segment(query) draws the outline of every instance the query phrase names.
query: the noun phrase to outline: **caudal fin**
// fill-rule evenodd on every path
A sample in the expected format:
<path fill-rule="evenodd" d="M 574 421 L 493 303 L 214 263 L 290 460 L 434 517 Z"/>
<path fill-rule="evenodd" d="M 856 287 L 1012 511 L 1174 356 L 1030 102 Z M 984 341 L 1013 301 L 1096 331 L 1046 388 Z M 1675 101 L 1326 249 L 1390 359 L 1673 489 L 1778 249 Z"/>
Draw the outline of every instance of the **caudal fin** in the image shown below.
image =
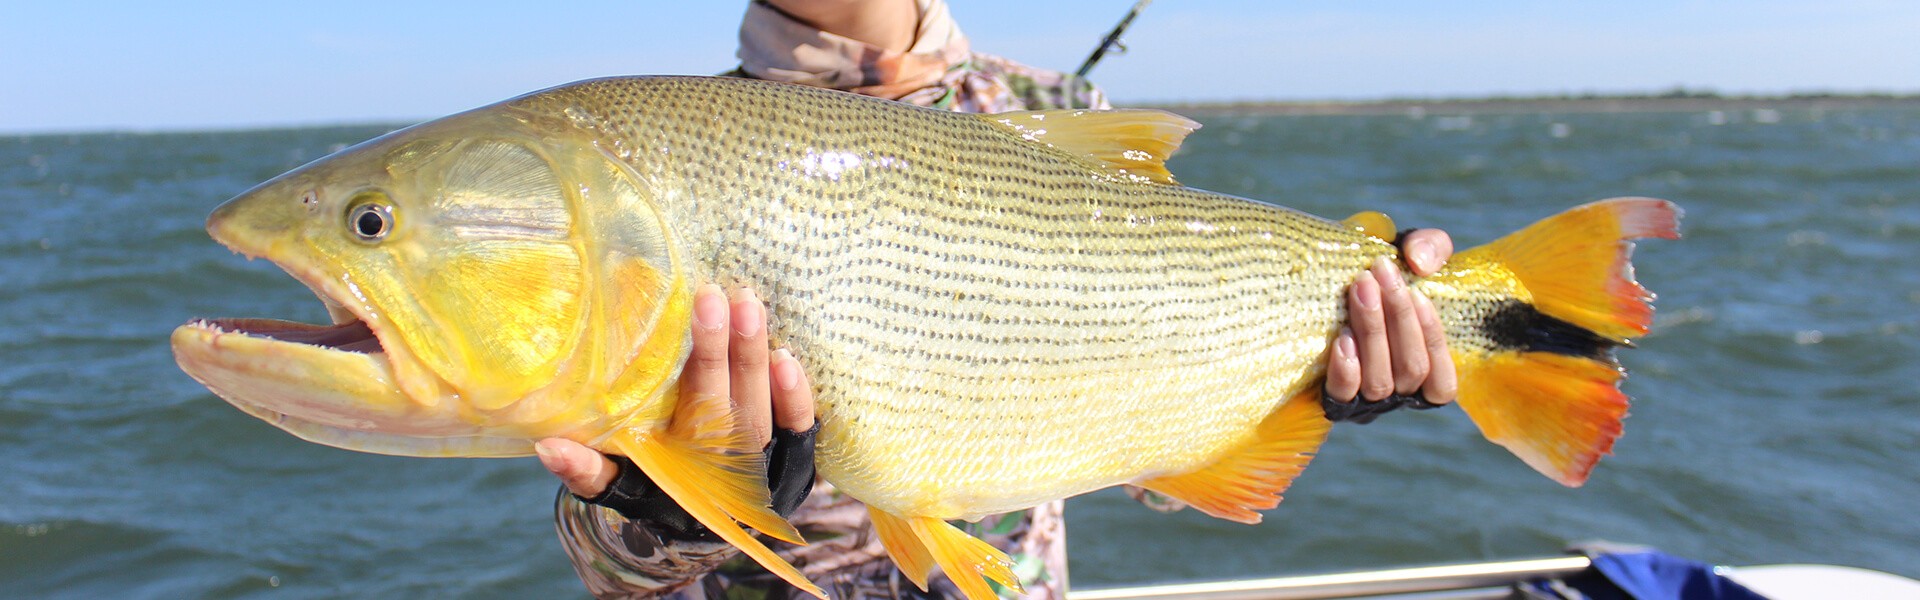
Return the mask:
<path fill-rule="evenodd" d="M 1444 272 L 1421 282 L 1421 290 L 1445 302 L 1450 335 L 1479 342 L 1452 344 L 1460 385 L 1458 402 L 1488 439 L 1505 447 L 1535 469 L 1566 486 L 1581 486 L 1598 460 L 1611 451 L 1628 408 L 1628 399 L 1617 387 L 1624 375 L 1612 350 L 1647 332 L 1652 320 L 1652 295 L 1634 280 L 1631 262 L 1632 240 L 1642 238 L 1677 239 L 1680 210 L 1668 201 L 1645 198 L 1617 198 L 1584 205 L 1548 218 L 1494 242 L 1459 253 Z"/>
<path fill-rule="evenodd" d="M 614 448 L 631 459 L 655 484 L 699 522 L 793 586 L 823 599 L 827 597 L 822 589 L 808 581 L 801 572 L 736 524 L 736 520 L 765 534 L 790 543 L 805 544 L 796 529 L 770 509 L 770 493 L 766 485 L 764 457 L 734 425 L 733 410 L 725 397 L 710 397 L 679 404 L 671 424 L 663 430 L 618 432 L 609 442 Z"/>

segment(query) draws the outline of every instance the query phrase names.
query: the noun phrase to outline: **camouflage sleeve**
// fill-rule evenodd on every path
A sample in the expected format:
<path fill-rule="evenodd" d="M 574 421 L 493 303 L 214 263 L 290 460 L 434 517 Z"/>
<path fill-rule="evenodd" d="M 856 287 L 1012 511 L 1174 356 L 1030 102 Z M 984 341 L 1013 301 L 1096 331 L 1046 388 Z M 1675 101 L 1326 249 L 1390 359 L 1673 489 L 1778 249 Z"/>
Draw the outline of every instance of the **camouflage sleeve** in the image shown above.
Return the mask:
<path fill-rule="evenodd" d="M 1059 71 L 1035 67 L 995 55 L 976 52 L 970 56 L 969 67 L 983 77 L 1004 86 L 1004 93 L 1013 99 L 1011 109 L 1028 110 L 1087 108 L 1094 109 L 1108 109 L 1112 108 L 1104 92 L 1087 79 Z"/>
<path fill-rule="evenodd" d="M 607 509 L 582 502 L 562 488 L 556 500 L 556 524 L 563 546 L 587 590 L 598 598 L 669 598 L 689 600 L 712 597 L 741 598 L 759 600 L 803 600 L 807 597 L 722 542 L 700 542 L 666 538 Z M 944 575 L 932 578 L 929 591 L 921 592 L 894 567 L 867 519 L 867 507 L 822 483 L 790 519 L 811 543 L 803 548 L 774 542 L 769 547 L 838 600 L 879 600 L 904 598 L 955 599 L 964 597 Z M 1008 553 L 1027 592 L 1025 600 L 1061 600 L 1067 585 L 1063 504 L 1057 501 L 1024 511 L 994 516 L 961 526 L 969 533 Z"/>
<path fill-rule="evenodd" d="M 562 486 L 555 501 L 556 527 L 563 547 L 587 590 L 596 598 L 637 598 L 698 597 L 699 586 L 692 586 L 737 553 L 727 543 L 666 539 L 642 524 L 631 521 L 611 510 L 580 501 Z"/>

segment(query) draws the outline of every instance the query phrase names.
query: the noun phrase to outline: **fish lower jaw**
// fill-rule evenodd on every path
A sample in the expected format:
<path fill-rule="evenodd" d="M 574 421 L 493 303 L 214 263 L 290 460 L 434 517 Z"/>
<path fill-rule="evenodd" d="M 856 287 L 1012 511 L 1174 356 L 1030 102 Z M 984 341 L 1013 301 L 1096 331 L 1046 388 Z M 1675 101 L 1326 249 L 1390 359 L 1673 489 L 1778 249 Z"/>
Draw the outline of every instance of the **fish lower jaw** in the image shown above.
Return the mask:
<path fill-rule="evenodd" d="M 175 329 L 171 342 L 177 363 L 188 375 L 240 410 L 308 441 L 351 450 L 381 454 L 442 457 L 504 457 L 530 454 L 531 441 L 481 426 L 457 412 L 416 403 L 401 390 L 385 353 L 348 351 L 260 334 L 270 323 L 283 326 L 299 335 L 336 336 L 351 325 L 322 326 L 263 320 L 194 321 Z"/>
<path fill-rule="evenodd" d="M 386 395 L 388 390 L 398 395 L 388 358 L 360 323 L 324 326 L 265 319 L 195 320 L 176 328 L 170 340 L 177 362 L 188 374 L 229 397 L 244 396 L 248 398 L 287 395 L 306 395 L 323 392 L 346 396 Z"/>

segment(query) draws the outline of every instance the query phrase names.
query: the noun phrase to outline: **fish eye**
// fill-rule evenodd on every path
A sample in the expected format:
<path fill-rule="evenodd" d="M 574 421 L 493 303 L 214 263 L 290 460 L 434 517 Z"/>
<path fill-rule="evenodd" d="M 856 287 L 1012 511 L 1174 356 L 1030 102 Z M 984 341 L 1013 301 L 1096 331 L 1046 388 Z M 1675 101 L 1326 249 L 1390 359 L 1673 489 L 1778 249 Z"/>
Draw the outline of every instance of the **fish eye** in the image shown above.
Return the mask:
<path fill-rule="evenodd" d="M 347 227 L 359 241 L 371 243 L 380 241 L 392 231 L 394 221 L 391 206 L 377 202 L 365 202 L 353 205 L 349 210 L 347 216 Z"/>

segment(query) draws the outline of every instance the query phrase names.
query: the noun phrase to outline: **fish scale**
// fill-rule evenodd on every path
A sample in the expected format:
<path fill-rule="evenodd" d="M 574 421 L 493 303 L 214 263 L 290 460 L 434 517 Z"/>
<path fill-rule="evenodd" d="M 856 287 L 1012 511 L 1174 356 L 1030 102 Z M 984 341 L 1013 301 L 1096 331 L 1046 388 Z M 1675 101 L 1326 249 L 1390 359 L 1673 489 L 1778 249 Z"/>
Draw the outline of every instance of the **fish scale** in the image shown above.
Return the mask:
<path fill-rule="evenodd" d="M 1338 301 L 1347 282 L 1392 246 L 1327 220 L 1256 202 L 1108 175 L 1069 155 L 1025 141 L 981 118 L 752 81 L 651 78 L 595 82 L 520 100 L 533 113 L 564 106 L 605 117 L 595 124 L 605 143 L 639 149 L 626 162 L 651 177 L 684 246 L 692 269 L 707 279 L 755 286 L 769 299 L 773 337 L 804 359 L 816 386 L 823 426 L 819 464 L 824 477 L 865 502 L 900 513 L 971 519 L 1150 475 L 1192 469 L 1246 438 L 1252 425 L 1318 374 L 1328 341 L 1344 317 Z M 997 489 L 996 498 L 965 498 L 959 490 Z M 1176 448 L 1151 441 L 1188 440 Z"/>

